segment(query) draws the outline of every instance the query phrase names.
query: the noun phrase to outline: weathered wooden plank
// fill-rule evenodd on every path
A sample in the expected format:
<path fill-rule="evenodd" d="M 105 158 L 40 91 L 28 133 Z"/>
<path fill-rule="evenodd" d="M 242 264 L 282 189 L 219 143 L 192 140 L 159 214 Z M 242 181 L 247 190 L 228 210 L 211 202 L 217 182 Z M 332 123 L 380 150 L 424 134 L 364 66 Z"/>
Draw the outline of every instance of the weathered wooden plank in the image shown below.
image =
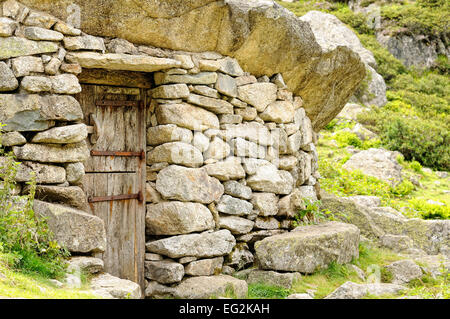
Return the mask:
<path fill-rule="evenodd" d="M 108 85 L 115 86 L 119 86 L 135 88 L 151 88 L 151 75 L 147 73 L 127 71 L 109 71 L 101 69 L 83 69 L 82 73 L 78 75 L 79 83 L 90 84 Z"/>
<path fill-rule="evenodd" d="M 105 253 L 96 255 L 104 260 L 106 271 L 114 275 L 134 281 L 144 287 L 145 231 L 145 195 L 143 203 L 136 199 L 129 199 L 118 201 L 97 202 L 89 203 L 89 209 L 91 213 L 101 218 L 105 223 L 108 244 Z M 128 91 L 112 90 L 106 90 L 97 86 L 82 84 L 83 91 L 77 97 L 81 104 L 85 115 L 85 122 L 91 126 L 89 113 L 94 113 L 101 128 L 97 142 L 93 144 L 88 140 L 88 145 L 91 150 L 138 152 L 145 150 L 146 143 L 145 136 L 145 128 L 146 108 L 127 106 L 119 108 L 115 106 L 96 107 L 94 102 L 100 99 L 136 101 L 140 99 L 145 101 L 146 97 L 143 89 L 139 95 L 133 94 L 116 94 Z M 83 183 L 87 196 L 95 197 L 137 193 L 141 191 L 145 194 L 145 153 L 143 157 L 91 156 L 85 163 L 86 173 Z"/>

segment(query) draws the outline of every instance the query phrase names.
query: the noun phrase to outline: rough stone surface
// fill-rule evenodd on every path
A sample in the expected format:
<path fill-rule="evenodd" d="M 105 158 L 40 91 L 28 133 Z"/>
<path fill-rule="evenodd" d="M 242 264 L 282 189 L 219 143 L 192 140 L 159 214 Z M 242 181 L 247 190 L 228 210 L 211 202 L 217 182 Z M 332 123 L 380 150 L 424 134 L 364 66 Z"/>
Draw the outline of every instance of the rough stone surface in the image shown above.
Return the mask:
<path fill-rule="evenodd" d="M 275 194 L 271 193 L 253 193 L 252 199 L 251 201 L 253 205 L 255 210 L 257 210 L 259 215 L 262 216 L 272 216 L 277 214 L 278 212 L 278 198 Z"/>
<path fill-rule="evenodd" d="M 198 149 L 191 145 L 185 143 L 179 142 L 172 142 L 163 144 L 156 147 L 151 151 L 147 155 L 147 163 L 153 163 L 166 162 L 170 164 L 175 164 L 182 165 L 190 167 L 200 167 L 203 163 L 203 157 L 201 153 Z"/>
<path fill-rule="evenodd" d="M 35 198 L 41 200 L 54 203 L 59 203 L 82 209 L 86 207 L 87 199 L 85 192 L 79 187 L 75 186 L 64 187 L 44 185 L 36 185 L 36 191 Z"/>
<path fill-rule="evenodd" d="M 12 91 L 16 89 L 18 86 L 18 82 L 14 75 L 12 71 L 4 62 L 0 62 L 0 92 L 8 91 Z"/>
<path fill-rule="evenodd" d="M 239 216 L 248 215 L 252 212 L 253 206 L 252 204 L 247 201 L 232 197 L 232 196 L 227 195 L 223 195 L 216 207 L 219 212 L 226 214 L 236 215 Z"/>
<path fill-rule="evenodd" d="M 251 188 L 240 183 L 236 181 L 228 181 L 223 183 L 224 187 L 224 190 L 225 194 L 231 195 L 231 196 L 249 200 L 252 196 L 252 192 Z"/>
<path fill-rule="evenodd" d="M 67 247 L 68 251 L 81 253 L 96 252 L 103 252 L 106 247 L 106 235 L 103 221 L 97 217 L 78 210 L 60 205 L 47 203 L 35 199 L 33 208 L 37 215 L 42 217 L 46 217 L 50 229 L 55 235 L 55 239 L 61 244 Z"/>
<path fill-rule="evenodd" d="M 222 140 L 222 139 L 218 137 L 214 137 L 210 143 L 209 142 L 208 148 L 203 154 L 205 161 L 209 159 L 213 159 L 220 160 L 225 158 L 230 154 L 231 150 L 230 145 Z"/>
<path fill-rule="evenodd" d="M 82 52 L 78 53 L 70 53 L 70 59 L 79 63 L 84 68 L 95 68 L 111 70 L 133 71 L 146 72 L 153 72 L 174 67 L 180 66 L 180 62 L 172 59 L 160 58 L 148 56 L 123 54 L 111 53 L 103 54 L 91 52 Z"/>
<path fill-rule="evenodd" d="M 75 121 L 83 119 L 83 114 L 79 103 L 71 96 L 50 95 L 42 96 L 34 94 L 0 94 L 0 122 L 8 125 L 3 129 L 6 131 L 40 131 L 45 130 L 54 125 L 54 120 L 69 121 Z"/>
<path fill-rule="evenodd" d="M 193 276 L 209 276 L 217 274 L 221 271 L 224 259 L 223 257 L 218 257 L 210 259 L 204 259 L 196 261 L 190 262 L 185 268 L 185 274 Z"/>
<path fill-rule="evenodd" d="M 33 143 L 63 144 L 76 143 L 83 141 L 88 136 L 86 125 L 84 124 L 76 124 L 67 126 L 53 128 L 35 135 L 32 140 Z"/>
<path fill-rule="evenodd" d="M 169 290 L 166 294 L 175 298 L 188 299 L 205 299 L 221 297 L 226 295 L 231 288 L 231 292 L 235 294 L 237 298 L 244 298 L 247 296 L 248 288 L 246 282 L 227 275 L 218 275 L 216 276 L 206 276 L 192 277 L 185 279 L 177 286 Z"/>
<path fill-rule="evenodd" d="M 6 146 L 15 146 L 22 145 L 26 143 L 26 140 L 24 136 L 18 132 L 10 132 L 8 133 L 4 133 L 1 138 L 1 145 Z"/>
<path fill-rule="evenodd" d="M 293 179 L 290 173 L 286 171 L 279 170 L 273 165 L 267 165 L 256 169 L 256 173 L 247 179 L 247 184 L 255 191 L 268 192 L 278 194 L 288 194 L 292 192 L 293 186 Z"/>
<path fill-rule="evenodd" d="M 267 106 L 267 108 L 260 115 L 261 119 L 265 121 L 273 122 L 278 123 L 286 123 L 293 122 L 294 118 L 294 108 L 293 104 L 287 101 L 275 101 Z"/>
<path fill-rule="evenodd" d="M 398 294 L 407 288 L 398 284 L 380 283 L 358 284 L 348 281 L 339 287 L 324 299 L 360 299 L 369 294 L 375 296 L 381 296 L 387 294 Z"/>
<path fill-rule="evenodd" d="M 188 203 L 174 201 L 147 205 L 146 224 L 147 232 L 153 235 L 175 235 L 188 233 L 202 231 L 214 228 L 214 220 L 209 210 L 204 205 L 197 203 Z"/>
<path fill-rule="evenodd" d="M 32 56 L 23 56 L 21 57 L 15 58 L 11 60 L 12 69 L 16 77 L 20 77 L 29 75 L 31 72 L 40 73 L 44 72 L 44 66 L 41 58 Z"/>
<path fill-rule="evenodd" d="M 59 41 L 63 40 L 64 36 L 62 33 L 55 31 L 42 28 L 38 27 L 25 27 L 23 31 L 26 38 L 32 40 L 36 40 Z"/>
<path fill-rule="evenodd" d="M 16 37 L 0 37 L 0 59 L 4 60 L 9 58 L 16 57 L 32 55 L 46 53 L 55 53 L 58 49 L 58 44 L 54 42 L 44 41 L 37 41 L 29 40 L 24 38 Z"/>
<path fill-rule="evenodd" d="M 295 271 L 303 273 L 313 273 L 315 270 L 326 267 L 330 262 L 334 261 L 341 264 L 350 262 L 353 258 L 358 256 L 359 234 L 358 228 L 352 225 L 336 222 L 329 222 L 321 224 L 309 226 L 297 227 L 294 231 L 266 238 L 259 242 L 255 243 L 255 247 L 256 255 L 263 269 L 285 271 Z"/>
<path fill-rule="evenodd" d="M 333 118 L 351 95 L 364 76 L 364 66 L 358 55 L 347 46 L 336 46 L 322 45 L 309 23 L 297 18 L 294 14 L 272 2 L 264 1 L 253 1 L 249 4 L 235 0 L 224 3 L 207 0 L 183 3 L 175 2 L 166 3 L 158 2 L 150 3 L 140 0 L 131 4 L 124 10 L 123 6 L 112 1 L 88 3 L 80 0 L 73 2 L 81 7 L 83 30 L 89 34 L 108 36 L 125 39 L 134 43 L 194 52 L 217 51 L 222 54 L 235 57 L 242 67 L 247 71 L 257 75 L 281 73 L 290 90 L 301 96 L 309 107 L 313 120 L 315 129 L 319 129 Z M 68 0 L 60 0 L 51 3 L 34 0 L 25 0 L 24 4 L 52 14 L 65 21 L 67 17 Z M 289 54 L 290 59 L 275 59 L 272 52 L 276 52 L 281 56 Z M 331 87 L 336 83 L 341 83 L 330 96 Z M 121 21 L 121 28 L 107 21 Z M 326 101 L 334 101 L 332 105 Z M 147 12 L 152 13 L 150 18 Z M 320 119 L 316 116 L 320 113 Z"/>
<path fill-rule="evenodd" d="M 245 177 L 245 172 L 242 166 L 239 158 L 233 157 L 229 157 L 223 161 L 212 164 L 209 164 L 204 167 L 208 174 L 209 175 L 214 177 L 222 181 L 226 181 L 234 179 L 240 179 Z"/>
<path fill-rule="evenodd" d="M 219 220 L 219 227 L 222 228 L 230 230 L 232 234 L 238 235 L 241 234 L 245 234 L 249 232 L 253 229 L 254 223 L 254 222 L 245 218 L 234 216 L 221 216 Z"/>
<path fill-rule="evenodd" d="M 76 144 L 69 144 L 62 146 L 56 145 L 34 144 L 26 144 L 21 147 L 17 146 L 13 147 L 13 152 L 18 159 L 35 161 L 42 162 L 58 163 L 81 162 L 85 160 L 89 157 L 89 151 L 84 141 Z"/>
<path fill-rule="evenodd" d="M 160 283 L 165 284 L 175 283 L 181 281 L 185 273 L 183 265 L 179 263 L 175 262 L 171 260 L 163 260 L 159 261 L 145 261 L 145 277 L 149 279 L 155 280 Z"/>
<path fill-rule="evenodd" d="M 323 192 L 321 194 L 322 209 L 327 209 L 335 213 L 344 213 L 346 217 L 345 222 L 356 225 L 364 236 L 377 240 L 385 234 L 394 235 L 407 236 L 412 239 L 415 248 L 421 249 L 430 254 L 436 254 L 446 251 L 450 245 L 450 222 L 447 220 L 426 220 L 415 218 L 406 218 L 400 213 L 389 207 L 366 207 L 356 204 L 352 201 L 344 198 L 340 198 Z M 433 240 L 428 240 L 433 237 Z"/>
<path fill-rule="evenodd" d="M 155 98 L 171 99 L 186 98 L 189 96 L 189 90 L 186 84 L 174 84 L 172 85 L 163 85 L 156 88 L 151 91 L 152 97 Z"/>
<path fill-rule="evenodd" d="M 210 128 L 217 129 L 219 128 L 219 120 L 215 114 L 204 109 L 187 104 L 163 104 L 156 107 L 155 113 L 159 124 L 175 124 L 181 127 L 193 130 L 198 130 L 203 131 Z"/>
<path fill-rule="evenodd" d="M 236 242 L 234 238 L 228 230 L 222 230 L 211 233 L 208 233 L 181 235 L 153 241 L 146 244 L 146 250 L 150 252 L 156 253 L 167 256 L 171 258 L 178 258 L 186 256 L 191 256 L 203 258 L 208 258 L 226 255 L 232 250 Z"/>
<path fill-rule="evenodd" d="M 193 135 L 191 131 L 187 129 L 178 127 L 173 124 L 169 124 L 165 125 L 160 125 L 153 127 L 148 128 L 147 133 L 147 145 L 159 145 L 164 143 L 180 141 L 185 143 L 189 143 L 193 140 Z"/>
<path fill-rule="evenodd" d="M 85 172 L 84 165 L 80 162 L 76 162 L 78 163 L 70 163 L 66 165 L 65 170 L 66 168 L 66 173 L 67 181 L 72 184 L 76 184 L 80 182 L 85 174 Z"/>
<path fill-rule="evenodd" d="M 141 287 L 137 284 L 129 280 L 122 279 L 118 278 L 106 273 L 102 273 L 97 276 L 93 277 L 91 281 L 91 288 L 94 293 L 106 298 L 125 299 L 140 299 L 142 296 Z"/>
<path fill-rule="evenodd" d="M 202 72 L 195 74 L 186 74 L 180 75 L 176 74 L 172 74 L 157 72 L 159 73 L 155 73 L 155 81 L 156 85 L 166 84 L 173 83 L 183 83 L 190 84 L 207 85 L 216 83 L 217 79 L 217 73 L 213 72 Z"/>
<path fill-rule="evenodd" d="M 262 283 L 267 285 L 276 286 L 282 287 L 288 289 L 292 288 L 293 283 L 301 278 L 300 274 L 295 272 L 291 273 L 280 273 L 273 271 L 256 270 L 252 270 L 249 274 L 248 278 L 246 280 L 248 284 L 258 283 Z"/>
<path fill-rule="evenodd" d="M 216 114 L 232 114 L 233 112 L 233 105 L 223 100 L 207 97 L 200 95 L 194 94 L 190 94 L 187 100 L 187 102 L 192 103 L 190 104 L 198 105 Z"/>
<path fill-rule="evenodd" d="M 23 161 L 19 167 L 16 177 L 17 182 L 27 182 L 31 181 L 32 177 L 33 172 L 38 184 L 58 184 L 66 182 L 66 172 L 63 167 L 26 161 Z"/>
<path fill-rule="evenodd" d="M 156 187 L 163 197 L 167 199 L 198 202 L 208 204 L 220 198 L 224 192 L 224 188 L 217 179 L 209 176 L 204 168 L 187 168 L 175 165 L 170 165 L 159 172 L 157 176 Z"/>
<path fill-rule="evenodd" d="M 423 274 L 421 269 L 414 261 L 410 260 L 402 260 L 390 264 L 385 267 L 387 271 L 389 271 L 392 275 L 392 283 L 397 284 L 405 284 L 409 282 L 414 279 L 418 279 L 422 277 Z"/>
<path fill-rule="evenodd" d="M 277 88 L 275 84 L 269 83 L 255 83 L 238 87 L 238 97 L 243 101 L 255 107 L 258 112 L 264 111 L 268 105 L 275 101 L 276 99 Z"/>
<path fill-rule="evenodd" d="M 349 170 L 354 170 L 358 169 L 367 175 L 372 176 L 387 182 L 392 185 L 396 185 L 402 181 L 402 177 L 401 172 L 402 168 L 396 159 L 396 153 L 380 149 L 371 148 L 371 149 L 363 151 L 353 155 L 342 167 Z"/>
<path fill-rule="evenodd" d="M 67 269 L 69 273 L 72 269 L 76 271 L 79 270 L 85 271 L 91 274 L 94 274 L 103 271 L 104 267 L 104 263 L 102 259 L 91 257 L 79 256 L 75 256 L 77 257 L 71 257 L 69 261 L 68 260 L 69 265 Z"/>

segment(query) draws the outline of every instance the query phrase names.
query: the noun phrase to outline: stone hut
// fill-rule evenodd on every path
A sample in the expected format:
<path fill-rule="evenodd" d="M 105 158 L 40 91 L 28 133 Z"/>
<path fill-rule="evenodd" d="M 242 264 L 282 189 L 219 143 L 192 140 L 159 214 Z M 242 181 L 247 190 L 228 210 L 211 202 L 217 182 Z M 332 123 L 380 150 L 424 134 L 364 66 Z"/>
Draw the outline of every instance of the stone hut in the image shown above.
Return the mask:
<path fill-rule="evenodd" d="M 193 278 L 234 284 L 232 277 L 225 275 L 252 265 L 254 261 L 254 243 L 266 237 L 286 232 L 292 227 L 293 216 L 306 197 L 316 199 L 319 190 L 315 133 L 339 112 L 365 75 L 364 66 L 357 54 L 347 47 L 322 42 L 314 36 L 309 25 L 272 1 L 205 0 L 179 1 L 68 1 L 7 0 L 0 4 L 0 122 L 5 124 L 2 145 L 12 150 L 21 164 L 17 178 L 23 194 L 27 192 L 26 184 L 34 171 L 37 183 L 35 212 L 46 217 L 58 241 L 76 255 L 101 257 L 107 273 L 139 284 L 151 298 L 188 283 Z"/>

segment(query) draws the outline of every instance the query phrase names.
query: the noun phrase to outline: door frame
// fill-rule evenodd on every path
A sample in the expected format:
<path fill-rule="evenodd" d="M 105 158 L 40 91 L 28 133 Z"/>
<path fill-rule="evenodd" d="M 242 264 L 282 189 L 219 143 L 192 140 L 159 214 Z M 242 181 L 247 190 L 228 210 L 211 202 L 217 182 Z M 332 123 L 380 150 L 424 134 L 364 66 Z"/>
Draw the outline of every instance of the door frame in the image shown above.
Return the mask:
<path fill-rule="evenodd" d="M 93 85 L 115 87 L 125 87 L 139 89 L 142 104 L 139 108 L 138 115 L 139 120 L 137 124 L 138 139 L 143 151 L 143 155 L 139 158 L 138 163 L 137 179 L 139 184 L 138 187 L 141 193 L 141 200 L 136 204 L 143 207 L 137 210 L 142 212 L 142 216 L 135 216 L 140 219 L 135 223 L 134 236 L 134 256 L 135 260 L 134 265 L 134 273 L 133 278 L 125 278 L 133 281 L 139 284 L 144 291 L 145 287 L 145 275 L 144 277 L 145 268 L 144 264 L 145 260 L 145 225 L 146 203 L 145 197 L 146 175 L 146 127 L 147 109 L 150 104 L 150 99 L 147 95 L 147 89 L 151 88 L 150 74 L 138 72 L 120 71 L 109 71 L 92 69 L 85 69 L 79 77 L 81 85 Z M 88 131 L 94 133 L 88 114 L 84 114 L 84 122 L 88 127 Z M 83 95 L 83 91 L 78 96 Z M 90 138 L 91 134 L 89 134 L 88 139 Z"/>

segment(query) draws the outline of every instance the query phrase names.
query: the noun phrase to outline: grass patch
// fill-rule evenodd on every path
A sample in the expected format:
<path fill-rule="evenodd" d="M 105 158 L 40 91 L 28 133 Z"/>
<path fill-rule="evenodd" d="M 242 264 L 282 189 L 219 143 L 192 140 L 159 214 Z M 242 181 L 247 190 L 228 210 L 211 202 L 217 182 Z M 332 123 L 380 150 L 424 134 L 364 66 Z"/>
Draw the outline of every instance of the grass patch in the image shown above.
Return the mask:
<path fill-rule="evenodd" d="M 450 219 L 450 197 L 447 192 L 450 188 L 450 179 L 441 179 L 434 172 L 430 173 L 424 170 L 422 166 L 419 162 L 415 161 L 410 162 L 401 157 L 398 160 L 403 167 L 402 174 L 405 180 L 394 188 L 387 183 L 370 176 L 368 176 L 359 171 L 348 171 L 342 168 L 342 165 L 349 159 L 351 155 L 345 148 L 350 145 L 344 143 L 340 145 L 333 145 L 332 141 L 336 137 L 332 135 L 332 131 L 323 130 L 319 142 L 317 149 L 319 154 L 319 171 L 322 177 L 320 181 L 322 189 L 338 196 L 366 195 L 377 196 L 381 199 L 383 206 L 389 206 L 400 211 L 407 217 L 414 217 L 428 219 Z M 418 180 L 423 187 L 416 187 L 409 180 L 410 178 Z M 445 204 L 445 206 L 427 203 L 429 199 Z"/>
<path fill-rule="evenodd" d="M 37 272 L 29 272 L 19 271 L 9 265 L 14 262 L 15 256 L 0 253 L 0 296 L 4 297 L 13 298 L 40 299 L 99 299 L 99 297 L 82 290 L 87 287 L 80 289 L 72 289 L 58 288 L 46 277 Z"/>
<path fill-rule="evenodd" d="M 264 283 L 254 283 L 248 285 L 248 299 L 284 299 L 291 294 L 291 291 L 287 289 L 281 287 L 263 284 Z"/>
<path fill-rule="evenodd" d="M 305 275 L 293 285 L 292 293 L 305 293 L 310 289 L 316 290 L 315 295 L 315 299 L 321 299 L 325 297 L 341 285 L 348 281 L 359 283 L 363 283 L 354 270 L 347 265 L 342 265 L 332 262 L 326 269 L 320 270 L 313 274 L 309 275 Z M 360 243 L 359 252 L 359 258 L 352 261 L 352 263 L 362 269 L 366 274 L 370 275 L 375 270 L 379 269 L 388 264 L 401 259 L 401 257 L 394 253 L 388 250 L 370 246 L 364 243 Z"/>

